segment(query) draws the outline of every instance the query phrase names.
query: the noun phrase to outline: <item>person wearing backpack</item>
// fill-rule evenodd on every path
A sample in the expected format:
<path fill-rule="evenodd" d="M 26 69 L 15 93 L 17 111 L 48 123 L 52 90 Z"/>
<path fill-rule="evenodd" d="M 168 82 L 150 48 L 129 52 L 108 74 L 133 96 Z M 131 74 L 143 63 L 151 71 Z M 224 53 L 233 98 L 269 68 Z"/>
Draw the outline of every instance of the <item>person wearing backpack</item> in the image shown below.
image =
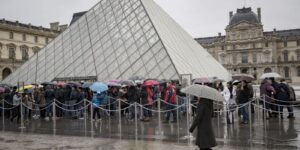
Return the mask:
<path fill-rule="evenodd" d="M 290 97 L 290 91 L 288 85 L 286 84 L 284 79 L 281 79 L 279 86 L 278 84 L 279 91 L 277 95 L 278 95 L 279 103 L 281 106 L 279 107 L 280 115 L 280 116 L 283 120 L 283 108 L 286 107 L 289 113 L 288 118 L 294 118 L 294 115 L 292 107 L 290 106 L 292 103 Z M 282 106 L 283 105 L 285 106 Z"/>

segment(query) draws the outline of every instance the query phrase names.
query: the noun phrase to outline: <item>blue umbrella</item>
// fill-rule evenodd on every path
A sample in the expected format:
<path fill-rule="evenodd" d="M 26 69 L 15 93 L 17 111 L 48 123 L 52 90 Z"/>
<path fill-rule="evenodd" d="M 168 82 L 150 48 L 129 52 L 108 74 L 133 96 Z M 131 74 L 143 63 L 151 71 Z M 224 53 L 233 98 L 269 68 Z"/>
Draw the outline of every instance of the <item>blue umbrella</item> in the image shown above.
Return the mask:
<path fill-rule="evenodd" d="M 90 87 L 90 88 L 92 91 L 100 93 L 108 90 L 108 86 L 105 84 L 100 82 L 97 82 L 93 83 Z"/>
<path fill-rule="evenodd" d="M 84 88 L 88 88 L 94 83 L 88 82 L 86 82 L 82 84 L 81 87 Z"/>

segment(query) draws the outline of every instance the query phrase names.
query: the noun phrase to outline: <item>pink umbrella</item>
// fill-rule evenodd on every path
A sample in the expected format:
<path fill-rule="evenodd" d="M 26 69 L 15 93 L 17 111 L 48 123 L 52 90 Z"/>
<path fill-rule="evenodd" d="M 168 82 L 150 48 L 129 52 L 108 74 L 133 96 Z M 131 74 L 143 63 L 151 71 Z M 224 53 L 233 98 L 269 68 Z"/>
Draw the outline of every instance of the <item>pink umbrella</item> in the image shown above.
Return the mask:
<path fill-rule="evenodd" d="M 160 83 L 158 81 L 154 80 L 148 80 L 144 81 L 143 87 L 144 86 L 148 86 L 159 85 Z"/>
<path fill-rule="evenodd" d="M 109 86 L 121 86 L 120 82 L 122 81 L 119 80 L 109 80 L 104 83 L 107 84 Z"/>
<path fill-rule="evenodd" d="M 5 92 L 5 88 L 1 87 L 0 88 L 0 93 L 4 93 Z"/>

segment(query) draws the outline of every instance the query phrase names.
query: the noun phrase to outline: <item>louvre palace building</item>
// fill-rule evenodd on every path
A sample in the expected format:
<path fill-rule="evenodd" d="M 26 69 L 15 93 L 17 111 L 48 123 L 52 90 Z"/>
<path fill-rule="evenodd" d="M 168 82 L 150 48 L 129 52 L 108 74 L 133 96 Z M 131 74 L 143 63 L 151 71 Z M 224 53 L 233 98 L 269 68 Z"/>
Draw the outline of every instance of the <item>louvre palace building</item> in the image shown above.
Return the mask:
<path fill-rule="evenodd" d="M 288 81 L 294 83 L 300 83 L 300 29 L 278 30 L 275 28 L 271 31 L 264 31 L 261 16 L 261 9 L 257 7 L 257 13 L 253 12 L 251 8 L 244 8 L 238 9 L 234 15 L 233 12 L 229 12 L 229 24 L 225 27 L 226 35 L 221 35 L 220 32 L 218 36 L 210 37 L 196 38 L 197 42 L 207 49 L 209 53 L 219 61 L 226 69 L 233 74 L 240 73 L 244 73 L 251 74 L 255 77 L 259 78 L 263 73 L 272 72 L 277 72 Z"/>
<path fill-rule="evenodd" d="M 50 28 L 46 28 L 41 26 L 36 26 L 29 24 L 21 23 L 18 21 L 13 21 L 2 19 L 0 21 L 0 77 L 0 81 L 4 79 L 18 68 L 32 56 L 56 37 L 60 33 L 68 26 L 66 25 L 59 25 L 59 22 L 50 23 Z"/>

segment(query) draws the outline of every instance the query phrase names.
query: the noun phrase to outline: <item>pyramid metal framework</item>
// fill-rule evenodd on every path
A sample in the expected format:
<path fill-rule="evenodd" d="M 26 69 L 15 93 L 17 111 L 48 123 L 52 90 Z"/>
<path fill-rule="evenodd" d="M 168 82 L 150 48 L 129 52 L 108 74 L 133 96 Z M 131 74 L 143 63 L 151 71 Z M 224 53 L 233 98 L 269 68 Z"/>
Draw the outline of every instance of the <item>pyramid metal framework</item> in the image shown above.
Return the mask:
<path fill-rule="evenodd" d="M 195 77 L 210 77 L 215 76 L 227 80 L 230 76 L 226 69 L 220 64 L 159 7 L 153 0 L 101 0 L 82 17 L 46 46 L 33 56 L 18 69 L 2 82 L 14 84 L 18 82 L 35 83 L 47 81 L 51 81 L 55 78 L 75 77 L 96 76 L 99 81 L 103 81 L 111 79 L 127 79 L 132 76 L 137 75 L 147 78 L 168 79 L 179 79 L 180 74 L 191 74 Z"/>

